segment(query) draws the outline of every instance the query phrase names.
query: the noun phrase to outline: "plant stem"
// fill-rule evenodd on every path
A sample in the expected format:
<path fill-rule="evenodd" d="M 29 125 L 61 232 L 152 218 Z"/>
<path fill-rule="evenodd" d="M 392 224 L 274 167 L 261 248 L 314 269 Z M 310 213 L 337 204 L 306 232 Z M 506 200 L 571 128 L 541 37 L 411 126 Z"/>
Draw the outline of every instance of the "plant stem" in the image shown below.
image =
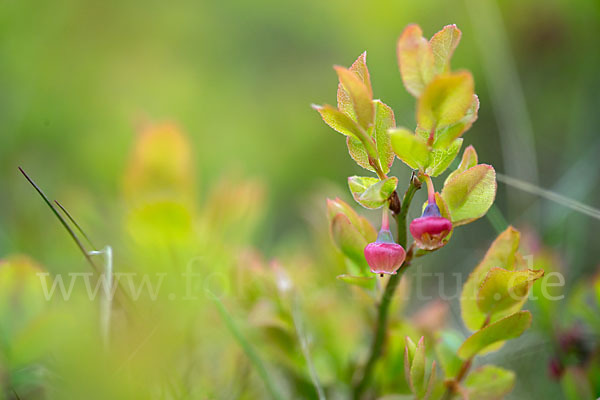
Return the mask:
<path fill-rule="evenodd" d="M 466 376 L 472 364 L 474 356 L 463 362 L 459 371 L 455 378 L 449 382 L 446 390 L 441 400 L 451 400 L 455 393 L 455 390 L 458 385 Z M 485 328 L 490 323 L 491 319 L 491 314 L 488 314 L 485 320 L 480 329 Z"/>
<path fill-rule="evenodd" d="M 377 319 L 374 330 L 374 336 L 369 355 L 361 375 L 354 387 L 353 399 L 360 399 L 361 395 L 369 385 L 373 370 L 375 365 L 382 353 L 384 343 L 387 329 L 388 315 L 389 308 L 396 289 L 401 279 L 402 275 L 409 265 L 410 261 L 408 256 L 404 264 L 397 274 L 391 276 L 389 279 L 378 306 L 378 310 Z M 395 215 L 398 227 L 398 232 L 397 243 L 406 248 L 407 240 L 407 236 L 406 221 L 410 204 L 415 193 L 420 187 L 420 183 L 413 174 L 408 188 L 404 196 L 400 213 Z"/>

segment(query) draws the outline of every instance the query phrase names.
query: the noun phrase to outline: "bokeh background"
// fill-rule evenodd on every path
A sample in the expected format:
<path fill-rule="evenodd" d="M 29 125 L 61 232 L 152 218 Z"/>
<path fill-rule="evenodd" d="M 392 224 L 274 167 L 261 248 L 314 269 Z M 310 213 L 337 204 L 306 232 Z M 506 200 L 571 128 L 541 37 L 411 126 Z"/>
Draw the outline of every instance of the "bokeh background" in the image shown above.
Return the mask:
<path fill-rule="evenodd" d="M 126 245 L 140 238 L 127 213 L 140 133 L 153 124 L 173 124 L 188 142 L 167 153 L 182 159 L 182 182 L 193 189 L 181 195 L 203 220 L 226 226 L 195 237 L 201 243 L 212 240 L 239 246 L 225 255 L 249 263 L 248 248 L 268 260 L 274 257 L 312 266 L 304 280 L 336 287 L 334 268 L 319 267 L 337 260 L 332 249 L 328 249 L 324 197 L 351 199 L 345 185 L 347 176 L 365 173 L 348 157 L 343 138 L 324 125 L 310 103 L 335 103 L 336 79 L 332 64 L 348 65 L 366 49 L 375 95 L 395 109 L 397 125 L 414 126 L 414 100 L 403 88 L 396 61 L 395 43 L 405 24 L 418 22 L 428 38 L 446 24 L 456 23 L 464 35 L 452 62 L 453 67 L 472 70 L 481 104 L 479 119 L 465 137 L 465 144 L 475 145 L 481 161 L 494 165 L 497 171 L 599 208 L 600 42 L 600 3 L 588 0 L 418 1 L 226 1 L 91 1 L 63 0 L 51 2 L 3 0 L 0 4 L 0 257 L 26 253 L 51 273 L 87 269 L 77 249 L 16 168 L 22 165 L 51 196 L 62 201 L 97 242 L 123 248 L 115 259 L 128 266 L 159 264 L 167 251 Z M 505 221 L 535 233 L 543 245 L 559 254 L 570 291 L 593 275 L 599 267 L 598 220 L 499 182 L 495 212 L 455 234 L 450 245 L 422 263 L 429 272 L 471 270 Z M 531 336 L 492 360 L 518 370 L 518 383 L 512 398 L 563 398 L 557 383 L 551 383 L 540 360 L 547 360 L 550 347 L 548 338 Z M 406 183 L 410 171 L 397 160 L 392 170 Z M 456 304 L 451 303 L 450 324 L 461 325 Z M 327 314 L 336 315 L 336 301 L 325 303 Z M 237 346 L 224 335 L 219 338 L 227 348 Z M 181 260 L 200 251 L 187 247 Z M 303 295 L 320 297 L 307 288 Z M 226 268 L 215 261 L 209 268 Z"/>

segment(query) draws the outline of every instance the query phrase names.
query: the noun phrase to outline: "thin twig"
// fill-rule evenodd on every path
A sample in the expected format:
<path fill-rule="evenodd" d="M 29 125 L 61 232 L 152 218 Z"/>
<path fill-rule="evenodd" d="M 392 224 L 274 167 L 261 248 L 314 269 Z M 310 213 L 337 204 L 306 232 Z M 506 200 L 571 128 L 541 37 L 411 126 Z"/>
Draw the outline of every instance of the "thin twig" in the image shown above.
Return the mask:
<path fill-rule="evenodd" d="M 353 395 L 354 399 L 359 399 L 367 387 L 371 379 L 372 373 L 375 365 L 382 353 L 384 343 L 387 329 L 388 314 L 392 298 L 404 272 L 410 264 L 408 257 L 398 273 L 390 277 L 387 284 L 379 304 L 376 324 L 374 330 L 374 335 L 368 359 L 363 369 L 357 377 Z M 395 215 L 397 222 L 398 234 L 397 243 L 406 248 L 407 242 L 407 229 L 406 225 L 407 221 L 408 210 L 415 193 L 420 187 L 420 183 L 413 172 L 409 186 L 404 196 L 400 213 Z M 410 252 L 411 256 L 414 253 Z"/>

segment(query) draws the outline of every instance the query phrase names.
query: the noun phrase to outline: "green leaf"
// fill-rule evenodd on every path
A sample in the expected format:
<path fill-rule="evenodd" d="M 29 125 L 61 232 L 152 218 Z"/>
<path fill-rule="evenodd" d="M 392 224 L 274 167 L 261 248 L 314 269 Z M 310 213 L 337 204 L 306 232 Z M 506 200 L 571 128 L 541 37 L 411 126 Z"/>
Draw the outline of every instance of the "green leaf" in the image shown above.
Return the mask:
<path fill-rule="evenodd" d="M 366 84 L 361 80 L 357 74 L 341 66 L 335 66 L 334 68 L 338 75 L 341 84 L 343 88 L 349 95 L 352 102 L 357 122 L 366 131 L 373 122 L 374 114 L 374 108 L 372 100 L 372 96 Z"/>
<path fill-rule="evenodd" d="M 394 161 L 395 155 L 391 145 L 391 140 L 388 132 L 390 129 L 395 127 L 395 120 L 393 110 L 388 106 L 379 100 L 374 100 L 375 108 L 375 120 L 374 135 L 381 165 L 384 173 L 388 173 Z"/>
<path fill-rule="evenodd" d="M 444 185 L 453 177 L 477 165 L 478 159 L 477 153 L 472 145 L 469 145 L 465 150 L 463 154 L 461 162 L 456 170 L 449 174 L 444 183 Z"/>
<path fill-rule="evenodd" d="M 372 276 L 356 276 L 345 274 L 335 277 L 338 279 L 347 283 L 364 288 L 370 290 L 374 290 L 376 283 L 376 279 Z"/>
<path fill-rule="evenodd" d="M 481 312 L 486 314 L 491 313 L 496 313 L 513 307 L 518 304 L 522 305 L 526 301 L 530 289 L 535 281 L 544 275 L 544 270 L 535 270 L 511 271 L 498 267 L 494 267 L 487 274 L 482 283 L 477 296 L 477 303 Z"/>
<path fill-rule="evenodd" d="M 504 318 L 481 329 L 470 336 L 461 346 L 458 351 L 458 356 L 464 359 L 469 359 L 473 357 L 490 346 L 503 341 L 519 337 L 530 325 L 532 317 L 530 311 L 521 311 Z"/>
<path fill-rule="evenodd" d="M 429 163 L 429 150 L 425 141 L 405 128 L 390 129 L 391 144 L 394 151 L 399 158 L 406 164 L 413 169 L 418 170 L 424 170 Z"/>
<path fill-rule="evenodd" d="M 465 380 L 464 385 L 470 398 L 480 400 L 500 400 L 512 390 L 515 382 L 515 372 L 491 365 L 486 365 L 471 372 Z"/>
<path fill-rule="evenodd" d="M 391 177 L 384 180 L 379 180 L 378 178 L 353 176 L 348 178 L 348 184 L 353 196 L 355 200 L 365 208 L 376 209 L 384 205 L 390 197 L 396 188 L 398 181 L 396 177 Z"/>
<path fill-rule="evenodd" d="M 370 75 L 366 63 L 366 52 L 364 52 L 356 60 L 349 69 L 350 71 L 354 72 L 365 85 L 372 98 L 372 89 L 370 79 Z M 337 98 L 338 100 L 338 109 L 347 114 L 353 119 L 356 120 L 356 114 L 354 110 L 354 107 L 351 96 L 341 83 L 338 86 Z"/>
<path fill-rule="evenodd" d="M 443 189 L 441 194 L 448 205 L 452 218 L 453 225 L 457 226 L 469 223 L 483 216 L 488 210 L 494 202 L 497 187 L 495 171 L 490 165 L 480 164 L 465 171 L 455 176 L 447 182 Z"/>
<path fill-rule="evenodd" d="M 417 345 L 411 365 L 410 372 L 410 378 L 409 383 L 411 387 L 413 393 L 417 394 L 421 392 L 424 385 L 425 373 L 425 350 L 424 337 L 421 337 Z"/>
<path fill-rule="evenodd" d="M 440 31 L 435 34 L 430 41 L 430 44 L 433 52 L 434 62 L 434 73 L 437 74 L 448 71 L 450 64 L 450 60 L 461 38 L 461 31 L 454 25 L 447 25 Z"/>
<path fill-rule="evenodd" d="M 434 56 L 431 46 L 427 40 L 423 37 L 421 28 L 417 25 L 413 24 L 406 27 L 399 39 L 397 48 L 399 65 L 404 85 L 409 93 L 418 98 L 434 76 Z"/>
<path fill-rule="evenodd" d="M 366 218 L 359 216 L 353 208 L 341 199 L 337 198 L 335 200 L 327 199 L 327 208 L 328 218 L 331 224 L 334 217 L 340 213 L 346 216 L 354 227 L 360 232 L 367 242 L 374 242 L 377 236 L 377 232 L 370 222 Z"/>
<path fill-rule="evenodd" d="M 370 165 L 369 160 L 368 154 L 364 146 L 361 141 L 353 137 L 347 136 L 347 142 L 348 150 L 351 157 L 358 165 L 370 171 L 375 172 L 374 168 Z"/>
<path fill-rule="evenodd" d="M 444 128 L 436 130 L 434 144 L 434 148 L 443 148 L 448 146 L 453 141 L 460 136 L 471 127 L 478 117 L 479 101 L 478 96 L 474 94 L 471 105 L 468 109 L 465 116 L 456 123 Z"/>
<path fill-rule="evenodd" d="M 429 158 L 429 163 L 425 173 L 433 177 L 439 176 L 441 174 L 448 168 L 459 152 L 463 142 L 463 138 L 458 138 L 447 148 L 442 148 L 438 149 L 434 148 L 430 153 Z"/>
<path fill-rule="evenodd" d="M 456 354 L 464 339 L 458 332 L 452 331 L 443 331 L 440 335 L 439 339 L 435 347 L 436 354 L 441 366 L 444 371 L 446 380 L 453 378 L 458 374 L 463 362 Z"/>
<path fill-rule="evenodd" d="M 567 367 L 560 383 L 567 400 L 573 400 L 592 399 L 594 398 L 593 391 L 585 371 L 580 368 L 572 366 L 574 367 Z"/>
<path fill-rule="evenodd" d="M 404 369 L 406 381 L 410 383 L 411 379 L 410 374 L 412 362 L 416 352 L 417 347 L 414 343 L 410 338 L 411 337 L 406 336 L 405 339 L 404 364 Z"/>
<path fill-rule="evenodd" d="M 349 259 L 363 270 L 369 270 L 364 257 L 364 250 L 368 243 L 363 236 L 344 214 L 338 214 L 332 218 L 330 229 L 332 238 L 337 248 Z"/>
<path fill-rule="evenodd" d="M 438 75 L 428 84 L 418 102 L 417 113 L 417 119 L 419 127 L 426 131 L 430 131 L 448 126 L 458 122 L 465 117 L 472 103 L 474 94 L 474 88 L 473 79 L 471 73 L 467 71 L 460 71 L 462 72 L 449 73 Z"/>
<path fill-rule="evenodd" d="M 319 112 L 324 122 L 339 133 L 355 139 L 360 142 L 359 138 L 360 136 L 360 129 L 356 124 L 356 123 L 351 117 L 339 110 L 329 105 L 320 106 L 316 105 L 311 106 Z"/>
<path fill-rule="evenodd" d="M 481 262 L 477 266 L 471 273 L 463 286 L 460 301 L 462 318 L 467 328 L 473 331 L 478 330 L 482 325 L 486 319 L 486 315 L 480 311 L 477 301 L 477 295 L 483 281 L 488 272 L 494 267 L 500 266 L 508 270 L 513 270 L 515 269 L 520 238 L 520 233 L 510 225 L 504 232 L 499 235 L 491 245 Z"/>

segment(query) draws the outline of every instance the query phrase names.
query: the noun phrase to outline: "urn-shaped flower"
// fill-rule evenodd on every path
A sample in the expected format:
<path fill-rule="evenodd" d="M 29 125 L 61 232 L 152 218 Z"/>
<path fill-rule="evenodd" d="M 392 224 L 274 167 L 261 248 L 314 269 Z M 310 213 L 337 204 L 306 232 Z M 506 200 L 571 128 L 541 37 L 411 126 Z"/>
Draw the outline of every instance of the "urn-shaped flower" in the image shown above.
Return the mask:
<path fill-rule="evenodd" d="M 452 225 L 451 221 L 441 216 L 439 208 L 434 202 L 430 202 L 426 207 L 421 217 L 413 220 L 409 227 L 411 233 L 418 247 L 427 250 L 434 250 L 444 245 L 444 239 L 448 236 L 452 229 Z"/>
<path fill-rule="evenodd" d="M 394 242 L 390 231 L 382 229 L 379 233 L 378 237 L 376 241 L 367 245 L 364 250 L 364 254 L 368 264 L 370 267 L 372 272 L 378 274 L 396 274 L 398 269 L 401 267 L 406 257 L 405 249 L 400 245 Z"/>

